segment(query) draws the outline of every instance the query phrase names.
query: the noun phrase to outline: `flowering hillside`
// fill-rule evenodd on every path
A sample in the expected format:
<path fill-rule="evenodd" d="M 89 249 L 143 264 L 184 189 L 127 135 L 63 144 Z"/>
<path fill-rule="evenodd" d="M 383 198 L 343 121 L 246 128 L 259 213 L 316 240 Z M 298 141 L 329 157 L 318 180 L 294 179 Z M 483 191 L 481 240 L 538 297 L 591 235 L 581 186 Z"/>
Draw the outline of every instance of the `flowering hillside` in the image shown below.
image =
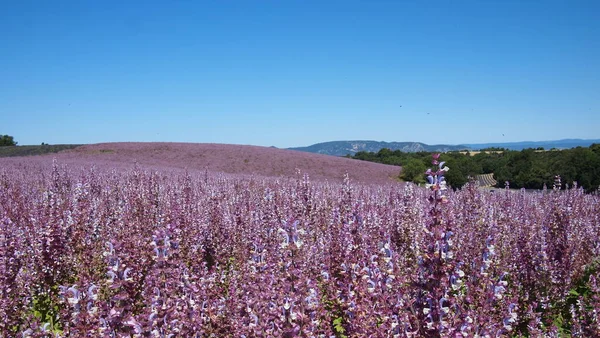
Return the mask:
<path fill-rule="evenodd" d="M 132 156 L 122 148 L 114 153 L 90 146 L 89 156 L 103 154 L 101 165 L 75 160 L 76 154 L 65 155 L 49 167 L 40 159 L 5 160 L 0 170 L 0 336 L 9 337 L 437 337 L 558 336 L 562 334 L 584 337 L 600 336 L 600 287 L 597 281 L 600 249 L 600 198 L 575 189 L 533 193 L 506 191 L 491 193 L 468 187 L 456 193 L 445 189 L 444 175 L 449 169 L 434 159 L 433 168 L 427 172 L 428 188 L 390 183 L 377 185 L 355 182 L 352 170 L 343 181 L 312 180 L 305 174 L 283 177 L 253 177 L 230 172 L 229 176 L 208 171 L 173 171 L 168 157 L 155 166 L 134 165 L 117 165 L 120 156 Z"/>
<path fill-rule="evenodd" d="M 368 183 L 392 183 L 399 175 L 401 168 L 397 166 L 372 163 L 345 158 L 265 147 L 242 145 L 183 143 L 105 143 L 81 146 L 61 153 L 27 158 L 26 163 L 41 163 L 46 166 L 50 165 L 53 159 L 57 159 L 60 163 L 78 166 L 91 164 L 108 169 L 117 168 L 130 168 L 135 164 L 164 171 L 203 171 L 270 177 L 293 177 L 298 169 L 310 175 L 311 179 L 336 181 L 341 182 L 345 173 L 351 173 L 353 180 Z M 22 159 L 1 159 L 5 162 L 23 163 Z"/>

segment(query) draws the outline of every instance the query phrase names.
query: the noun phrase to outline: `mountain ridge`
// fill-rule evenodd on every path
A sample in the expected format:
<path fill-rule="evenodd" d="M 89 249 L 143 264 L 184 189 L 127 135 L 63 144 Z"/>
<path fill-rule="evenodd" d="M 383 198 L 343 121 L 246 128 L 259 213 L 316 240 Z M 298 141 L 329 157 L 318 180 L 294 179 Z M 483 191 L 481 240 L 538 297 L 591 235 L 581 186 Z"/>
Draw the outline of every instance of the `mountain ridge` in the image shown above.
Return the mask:
<path fill-rule="evenodd" d="M 365 140 L 354 140 L 350 141 L 332 141 L 319 143 L 304 147 L 294 147 L 286 149 L 329 155 L 340 156 L 353 155 L 359 151 L 376 152 L 384 148 L 392 150 L 399 150 L 407 152 L 432 151 L 438 151 L 443 152 L 455 150 L 467 150 L 468 147 L 461 145 L 456 146 L 450 145 L 429 145 L 419 142 L 392 142 Z"/>
<path fill-rule="evenodd" d="M 555 148 L 560 149 L 573 148 L 579 146 L 586 147 L 594 143 L 600 143 L 600 139 L 563 139 L 559 140 L 539 141 L 504 142 L 492 143 L 477 143 L 453 145 L 445 144 L 438 144 L 430 145 L 420 142 L 392 142 L 368 140 L 348 140 L 323 142 L 303 147 L 291 147 L 285 149 L 314 153 L 336 156 L 340 156 L 353 155 L 358 152 L 362 151 L 371 152 L 377 152 L 384 148 L 392 150 L 398 150 L 406 152 L 418 152 L 422 151 L 431 152 L 442 152 L 466 150 L 478 150 L 491 147 L 505 148 L 511 150 L 520 150 L 528 148 L 535 148 L 542 147 L 545 149 L 550 149 Z"/>
<path fill-rule="evenodd" d="M 505 148 L 511 150 L 520 150 L 528 148 L 533 148 L 542 147 L 549 150 L 553 148 L 560 149 L 566 149 L 578 147 L 578 146 L 587 147 L 595 143 L 600 143 L 600 139 L 561 139 L 559 140 L 533 141 L 505 142 L 489 143 L 483 143 L 465 144 L 472 149 L 476 150 L 493 147 Z"/>

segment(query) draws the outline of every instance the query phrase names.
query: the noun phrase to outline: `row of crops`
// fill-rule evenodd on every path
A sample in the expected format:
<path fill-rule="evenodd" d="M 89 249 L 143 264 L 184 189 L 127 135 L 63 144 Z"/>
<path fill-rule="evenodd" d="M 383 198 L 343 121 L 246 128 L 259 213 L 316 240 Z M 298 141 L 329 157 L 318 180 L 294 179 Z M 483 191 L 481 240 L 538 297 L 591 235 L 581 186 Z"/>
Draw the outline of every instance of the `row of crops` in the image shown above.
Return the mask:
<path fill-rule="evenodd" d="M 536 193 L 508 191 L 484 192 L 470 185 L 459 191 L 443 191 L 442 169 L 432 172 L 429 190 L 411 184 L 367 185 L 352 183 L 352 173 L 342 182 L 313 182 L 303 174 L 288 179 L 230 176 L 209 173 L 152 171 L 137 167 L 116 170 L 55 165 L 51 167 L 10 164 L 0 169 L 0 337 L 397 337 L 600 336 L 600 286 L 598 282 L 600 240 L 600 197 L 575 189 L 556 189 Z"/>

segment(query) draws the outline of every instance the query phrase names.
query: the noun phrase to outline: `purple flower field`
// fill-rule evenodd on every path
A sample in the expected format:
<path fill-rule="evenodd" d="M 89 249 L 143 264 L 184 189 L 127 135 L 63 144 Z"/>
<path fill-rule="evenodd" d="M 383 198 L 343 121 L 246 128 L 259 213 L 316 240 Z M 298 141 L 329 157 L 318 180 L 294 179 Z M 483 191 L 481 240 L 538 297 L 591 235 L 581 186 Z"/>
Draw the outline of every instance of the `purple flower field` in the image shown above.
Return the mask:
<path fill-rule="evenodd" d="M 215 145 L 163 144 L 156 150 L 156 144 L 106 144 L 86 146 L 52 156 L 0 159 L 0 337 L 372 337 L 600 337 L 600 196 L 585 194 L 581 189 L 560 187 L 542 192 L 483 191 L 470 185 L 458 191 L 446 190 L 443 175 L 449 169 L 435 159 L 425 188 L 393 181 L 400 168 L 346 159 L 265 148 Z"/>
<path fill-rule="evenodd" d="M 28 158 L 27 162 L 42 162 L 47 166 L 54 158 L 63 164 L 73 164 L 77 166 L 94 164 L 99 167 L 110 169 L 115 168 L 130 168 L 136 163 L 145 167 L 163 171 L 181 171 L 186 169 L 190 171 L 207 171 L 238 175 L 274 177 L 293 177 L 299 168 L 314 180 L 325 180 L 341 182 L 345 173 L 352 173 L 352 180 L 367 183 L 385 183 L 394 182 L 400 171 L 400 167 L 325 155 L 314 154 L 297 151 L 264 147 L 240 145 L 177 143 L 103 143 L 83 146 L 56 154 Z M 2 160 L 23 163 L 19 158 L 7 158 Z"/>

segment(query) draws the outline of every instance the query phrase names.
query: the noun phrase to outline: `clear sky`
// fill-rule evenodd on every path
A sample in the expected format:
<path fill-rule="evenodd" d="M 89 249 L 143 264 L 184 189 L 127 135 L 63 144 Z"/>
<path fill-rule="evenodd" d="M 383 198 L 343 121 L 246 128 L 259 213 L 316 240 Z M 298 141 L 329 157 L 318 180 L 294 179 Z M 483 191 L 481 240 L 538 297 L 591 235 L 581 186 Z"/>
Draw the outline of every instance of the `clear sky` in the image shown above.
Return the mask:
<path fill-rule="evenodd" d="M 11 134 L 19 144 L 88 143 L 130 141 L 208 142 L 290 147 L 335 140 L 414 141 L 449 144 L 600 137 L 600 1 L 497 0 L 457 1 L 280 1 L 202 1 L 198 0 L 122 1 L 52 1 L 22 0 L 0 2 L 0 134 Z"/>

